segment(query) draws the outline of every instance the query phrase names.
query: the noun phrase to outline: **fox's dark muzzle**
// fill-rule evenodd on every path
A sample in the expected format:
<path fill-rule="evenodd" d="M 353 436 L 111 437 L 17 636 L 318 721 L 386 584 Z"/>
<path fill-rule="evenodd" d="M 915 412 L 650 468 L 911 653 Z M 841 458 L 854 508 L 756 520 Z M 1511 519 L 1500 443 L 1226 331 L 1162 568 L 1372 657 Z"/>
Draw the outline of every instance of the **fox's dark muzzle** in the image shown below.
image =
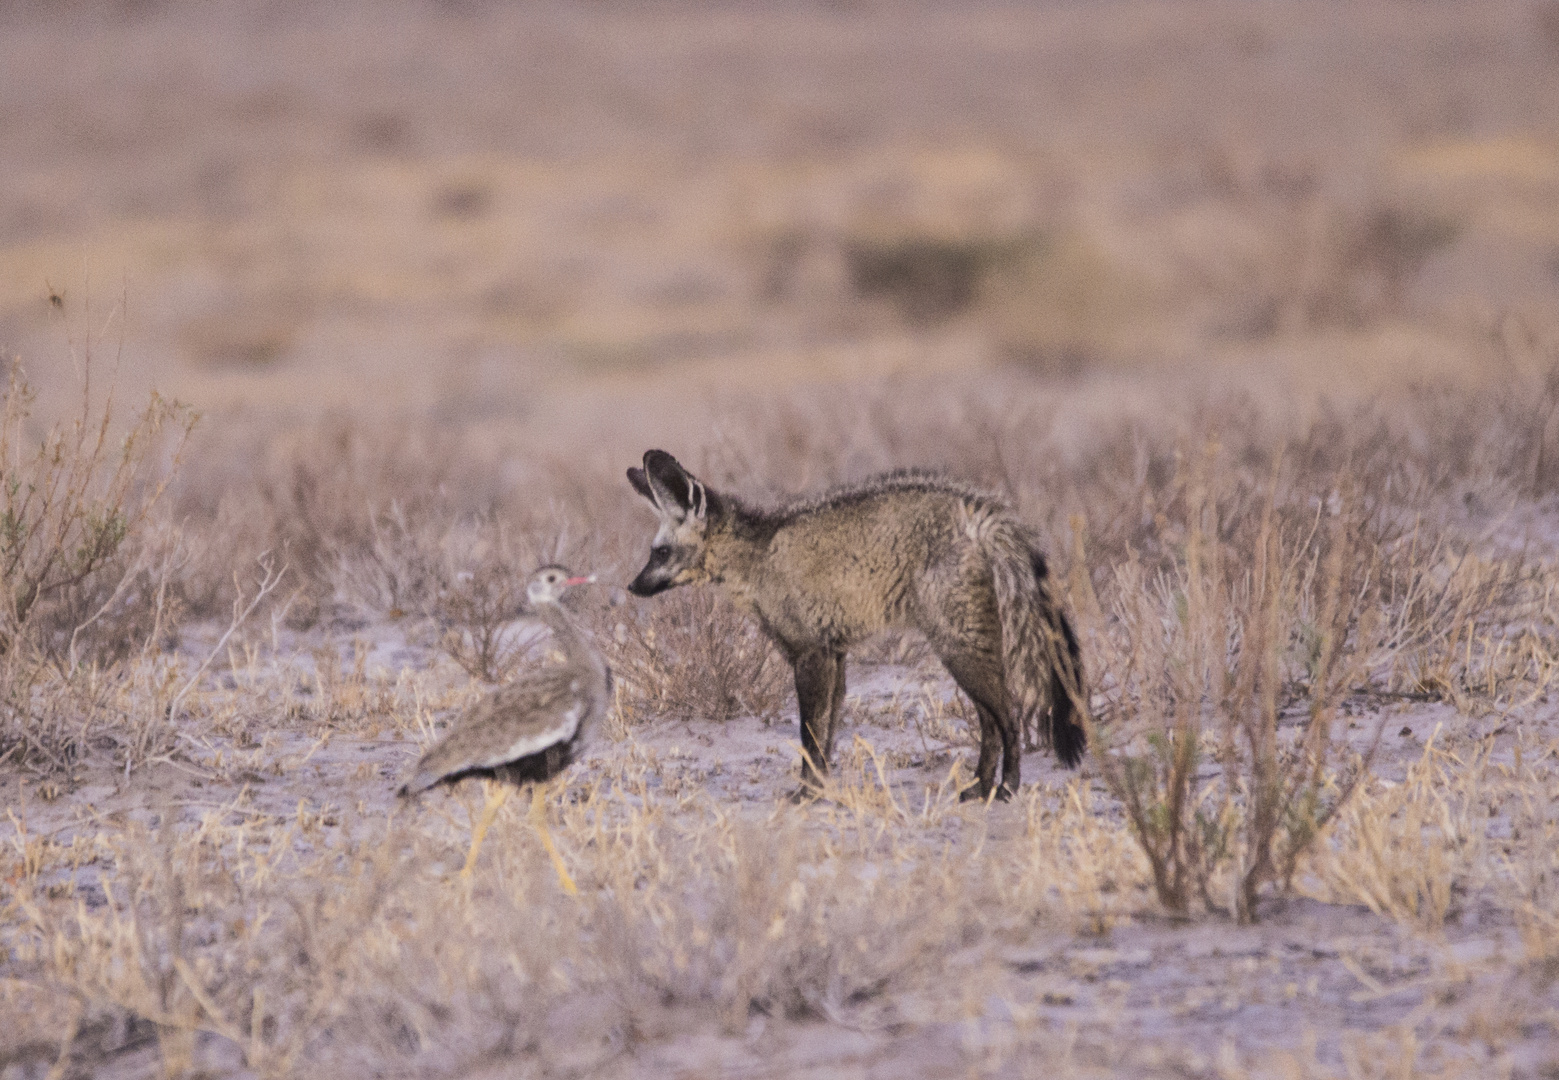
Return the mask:
<path fill-rule="evenodd" d="M 676 574 L 669 565 L 672 561 L 672 548 L 668 545 L 660 544 L 652 548 L 646 564 L 628 588 L 630 592 L 637 596 L 646 597 L 654 595 L 671 587 Z"/>
<path fill-rule="evenodd" d="M 627 587 L 629 592 L 636 596 L 647 597 L 655 595 L 671 587 L 670 579 L 657 579 L 651 576 L 652 567 L 646 567 Z"/>

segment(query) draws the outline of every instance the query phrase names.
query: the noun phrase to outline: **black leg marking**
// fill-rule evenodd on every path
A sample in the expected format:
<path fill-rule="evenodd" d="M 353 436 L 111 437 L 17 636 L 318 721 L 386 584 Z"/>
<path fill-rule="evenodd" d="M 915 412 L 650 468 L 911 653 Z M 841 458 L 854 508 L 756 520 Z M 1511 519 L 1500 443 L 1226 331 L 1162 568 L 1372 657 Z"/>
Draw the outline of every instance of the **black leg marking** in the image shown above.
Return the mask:
<path fill-rule="evenodd" d="M 831 763 L 835 744 L 839 732 L 845 691 L 845 678 L 846 658 L 844 652 L 832 653 L 833 664 L 832 689 L 829 705 L 827 732 L 821 747 L 825 764 Z"/>
<path fill-rule="evenodd" d="M 836 665 L 834 655 L 821 651 L 800 654 L 793 662 L 800 718 L 800 737 L 803 751 L 802 788 L 820 789 L 822 778 L 829 770 L 828 750 L 830 714 L 833 700 Z"/>

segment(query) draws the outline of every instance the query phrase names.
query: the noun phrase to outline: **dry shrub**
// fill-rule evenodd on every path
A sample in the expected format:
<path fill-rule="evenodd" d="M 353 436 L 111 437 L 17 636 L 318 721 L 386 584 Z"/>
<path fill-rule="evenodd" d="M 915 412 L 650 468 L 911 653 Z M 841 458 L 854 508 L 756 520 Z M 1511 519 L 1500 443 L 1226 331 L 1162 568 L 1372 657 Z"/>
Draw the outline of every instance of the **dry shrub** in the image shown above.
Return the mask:
<path fill-rule="evenodd" d="M 1516 491 L 1534 498 L 1542 498 L 1559 491 L 1559 346 L 1542 347 L 1529 340 L 1526 349 L 1538 352 L 1535 364 L 1528 363 L 1524 373 L 1517 367 L 1516 376 L 1496 399 L 1492 415 L 1481 426 L 1481 444 L 1500 456 L 1500 472 L 1507 475 Z M 1509 360 L 1515 346 L 1506 343 L 1505 354 Z"/>
<path fill-rule="evenodd" d="M 1420 554 L 1409 549 L 1396 567 L 1388 568 L 1388 595 L 1392 602 L 1390 636 L 1397 649 L 1388 683 L 1394 695 L 1421 700 L 1443 700 L 1454 704 L 1465 715 L 1532 704 L 1546 693 L 1556 672 L 1554 633 L 1555 613 L 1550 609 L 1547 568 L 1518 557 L 1490 559 L 1466 552 L 1453 557 L 1436 550 Z"/>
<path fill-rule="evenodd" d="M 1358 758 L 1331 731 L 1339 703 L 1369 677 L 1386 645 L 1380 595 L 1380 563 L 1386 540 L 1377 521 L 1361 509 L 1348 476 L 1320 500 L 1280 496 L 1280 477 L 1272 477 L 1263 507 L 1250 507 L 1253 494 L 1219 467 L 1219 450 L 1213 445 L 1181 474 L 1182 556 L 1170 570 L 1151 570 L 1139 559 L 1118 565 L 1108 591 L 1115 619 L 1093 649 L 1093 678 L 1105 691 L 1095 749 L 1105 780 L 1124 807 L 1148 857 L 1160 902 L 1180 914 L 1195 900 L 1251 921 L 1264 885 L 1289 882 L 1297 860 L 1347 799 L 1372 755 L 1379 730 Z M 1230 868 L 1229 899 L 1215 898 L 1215 876 Z M 1303 718 L 1296 729 L 1282 723 L 1296 712 Z"/>
<path fill-rule="evenodd" d="M 541 497 L 545 484 L 527 482 L 521 502 L 504 504 L 496 462 L 472 455 L 456 434 L 417 427 L 376 428 L 354 423 L 332 423 L 308 432 L 265 474 L 250 495 L 268 506 L 268 521 L 260 533 L 286 551 L 303 579 L 303 594 L 289 600 L 288 621 L 305 629 L 330 612 L 338 623 L 411 620 L 411 635 L 434 642 L 473 676 L 492 682 L 508 678 L 529 653 L 528 636 L 513 625 L 522 610 L 527 576 L 539 564 L 559 561 L 587 571 L 605 562 L 602 539 L 591 523 L 600 485 L 569 484 L 568 469 L 546 478 L 562 496 Z"/>
<path fill-rule="evenodd" d="M 88 358 L 79 411 L 68 422 L 50 427 L 40 439 L 29 435 L 33 392 L 19 366 L 11 367 L 0 424 L 0 610 L 0 753 L 18 753 L 38 764 L 62 769 L 105 732 L 105 702 L 114 692 L 106 676 L 135 653 L 147 651 L 174 630 L 178 600 L 177 575 L 186 554 L 177 532 L 154 523 L 153 514 L 169 483 L 195 418 L 189 411 L 156 395 L 121 435 L 115 428 L 113 395 L 100 405 L 93 401 Z"/>
<path fill-rule="evenodd" d="M 370 647 L 361 639 L 353 639 L 350 668 L 344 664 L 342 654 L 332 642 L 313 650 L 314 669 L 312 683 L 301 687 L 308 695 L 306 701 L 294 703 L 289 712 L 332 730 L 360 728 L 366 723 L 377 729 L 379 720 L 391 713 L 398 700 L 396 680 L 382 669 L 370 672 L 367 661 Z"/>
<path fill-rule="evenodd" d="M 258 543 L 266 549 L 285 550 L 306 591 L 293 611 L 293 620 L 307 626 L 336 598 L 338 577 L 355 588 L 363 597 L 388 609 L 416 610 L 435 586 L 428 563 L 429 529 L 446 516 L 441 495 L 458 459 L 458 441 L 445 433 L 400 425 L 375 428 L 346 421 L 334 421 L 302 434 L 240 494 L 266 507 Z"/>
<path fill-rule="evenodd" d="M 593 564 L 587 544 L 570 538 L 584 531 L 567 518 L 545 523 L 531 523 L 530 529 L 507 527 L 501 519 L 491 518 L 464 522 L 450 533 L 444 570 L 429 612 L 440 633 L 439 646 L 468 673 L 489 682 L 505 681 L 527 660 L 540 640 L 531 626 L 515 626 L 515 620 L 527 612 L 526 588 L 530 574 L 541 565 L 555 562 L 585 574 Z M 582 615 L 590 600 L 577 594 L 566 601 L 568 607 Z"/>
<path fill-rule="evenodd" d="M 1455 488 L 1403 431 L 1380 416 L 1323 416 L 1309 431 L 1285 444 L 1214 449 L 1194 460 L 1178 454 L 1167 478 L 1155 478 L 1154 459 L 1138 451 L 1135 467 L 1138 513 L 1124 512 L 1085 534 L 1095 566 L 1104 547 L 1110 570 L 1073 586 L 1085 617 L 1093 594 L 1104 597 L 1088 652 L 1092 684 L 1102 689 L 1100 764 L 1114 794 L 1121 799 L 1152 863 L 1159 899 L 1169 909 L 1183 912 L 1195 900 L 1251 920 L 1265 885 L 1287 886 L 1300 857 L 1344 806 L 1367 769 L 1378 735 L 1350 744 L 1335 735 L 1351 711 L 1393 700 L 1447 700 L 1465 711 L 1520 708 L 1538 700 L 1553 679 L 1555 626 L 1544 569 L 1520 557 L 1481 557 L 1460 549 L 1445 511 L 1432 512 L 1435 492 Z M 1250 441 L 1251 424 L 1230 426 Z"/>
<path fill-rule="evenodd" d="M 366 546 L 342 545 L 337 551 L 330 581 L 335 599 L 348 602 L 370 619 L 412 620 L 414 634 L 435 643 L 472 676 L 491 682 L 507 678 L 529 652 L 529 643 L 517 636 L 514 622 L 523 611 L 526 576 L 533 565 L 531 553 L 521 555 L 502 523 L 492 519 L 463 519 L 446 506 L 423 505 L 415 518 L 394 501 L 382 512 L 368 512 L 370 534 Z"/>
<path fill-rule="evenodd" d="M 611 660 L 614 677 L 623 684 L 623 703 L 634 716 L 721 720 L 748 715 L 773 720 L 784 703 L 790 672 L 787 664 L 751 619 L 740 614 L 726 598 L 709 588 L 684 588 L 663 595 L 626 613 L 616 625 Z"/>
<path fill-rule="evenodd" d="M 510 626 L 522 606 L 526 578 L 537 565 L 558 561 L 585 573 L 611 567 L 614 538 L 599 522 L 619 513 L 628 496 L 563 463 L 544 461 L 506 462 L 501 454 L 473 449 L 459 433 L 422 425 L 375 426 L 337 421 L 306 432 L 272 464 L 249 494 L 269 508 L 262 535 L 296 565 L 304 583 L 304 596 L 295 598 L 288 621 L 306 628 L 327 613 L 346 623 L 410 618 L 472 675 L 494 682 L 509 676 L 527 652 Z"/>
<path fill-rule="evenodd" d="M 20 366 L 13 366 L 4 395 L 4 413 L 0 423 L 0 452 L 5 463 L 0 522 L 0 582 L 5 594 L 0 614 L 0 649 L 8 654 L 29 644 L 74 667 L 87 651 L 97 658 L 152 606 L 145 592 L 155 570 L 147 541 L 152 512 L 165 491 L 195 418 L 186 408 L 155 395 L 114 447 L 114 403 L 111 395 L 101 407 L 92 403 L 90 368 L 83 382 L 81 408 L 69 423 L 53 425 L 39 440 L 28 436 L 33 393 Z M 124 602 L 133 590 L 140 604 Z"/>
<path fill-rule="evenodd" d="M 425 498 L 411 511 L 397 498 L 384 505 L 364 507 L 363 516 L 368 533 L 352 539 L 339 534 L 332 542 L 333 552 L 328 581 L 332 596 L 376 617 L 399 619 L 409 614 L 428 614 L 447 585 L 449 573 L 446 549 L 452 516 L 442 506 L 430 506 Z"/>
<path fill-rule="evenodd" d="M 486 561 L 471 570 L 458 573 L 440 592 L 437 602 L 438 622 L 444 628 L 439 640 L 442 648 L 466 673 L 488 682 L 504 681 L 513 674 L 530 654 L 534 639 L 518 635 L 512 623 L 522 611 L 525 600 L 525 579 L 517 566 Z"/>
<path fill-rule="evenodd" d="M 265 549 L 285 554 L 304 590 L 289 613 L 289 622 L 306 628 L 338 602 L 348 605 L 347 618 L 425 613 L 434 604 L 451 566 L 470 545 L 465 536 L 483 522 L 506 516 L 517 535 L 527 537 L 565 519 L 577 536 L 582 517 L 573 504 L 561 506 L 549 496 L 552 485 L 566 486 L 571 477 L 560 474 L 532 487 L 533 473 L 545 472 L 527 459 L 522 477 L 504 459 L 509 448 L 480 444 L 462 430 L 428 422 L 386 422 L 333 418 L 299 429 L 258 424 L 244 429 L 248 436 L 224 435 L 236 442 L 203 462 L 183 493 L 180 508 L 243 561 Z M 232 598 L 224 586 L 208 590 L 212 611 L 221 611 Z M 510 491 L 517 491 L 518 506 L 505 502 Z"/>
<path fill-rule="evenodd" d="M 1486 338 L 1469 344 L 1469 362 L 1485 363 L 1499 373 L 1491 386 L 1415 386 L 1390 403 L 1328 409 L 1304 440 L 1307 448 L 1321 457 L 1334 456 L 1341 450 L 1366 448 L 1379 464 L 1381 491 L 1402 506 L 1422 514 L 1451 508 L 1437 500 L 1461 500 L 1461 508 L 1487 511 L 1545 497 L 1559 488 L 1559 342 L 1512 317 L 1489 328 Z"/>

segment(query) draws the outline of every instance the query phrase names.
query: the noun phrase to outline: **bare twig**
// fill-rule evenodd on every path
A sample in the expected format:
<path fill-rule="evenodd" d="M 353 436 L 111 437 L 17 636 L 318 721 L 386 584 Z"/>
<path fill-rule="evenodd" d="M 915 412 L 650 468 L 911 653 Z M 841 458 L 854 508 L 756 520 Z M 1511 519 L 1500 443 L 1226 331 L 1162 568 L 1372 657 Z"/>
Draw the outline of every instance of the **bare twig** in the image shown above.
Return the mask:
<path fill-rule="evenodd" d="M 173 696 L 165 711 L 165 716 L 170 720 L 175 717 L 178 704 L 199 681 L 214 660 L 221 652 L 232 635 L 242 626 L 258 607 L 279 585 L 290 565 L 284 563 L 279 569 L 275 567 L 271 555 L 268 551 L 261 554 L 256 560 L 263 573 L 254 596 L 245 604 L 244 594 L 235 574 L 235 587 L 238 592 L 233 605 L 233 615 L 229 625 L 192 676 Z"/>
<path fill-rule="evenodd" d="M 67 677 L 74 677 L 79 664 L 77 649 L 78 638 L 82 631 L 87 629 L 99 620 L 121 599 L 143 567 L 145 558 L 144 552 L 138 552 L 136 557 L 120 576 L 119 580 L 109 597 L 94 613 L 75 627 L 71 633 L 67 650 Z"/>

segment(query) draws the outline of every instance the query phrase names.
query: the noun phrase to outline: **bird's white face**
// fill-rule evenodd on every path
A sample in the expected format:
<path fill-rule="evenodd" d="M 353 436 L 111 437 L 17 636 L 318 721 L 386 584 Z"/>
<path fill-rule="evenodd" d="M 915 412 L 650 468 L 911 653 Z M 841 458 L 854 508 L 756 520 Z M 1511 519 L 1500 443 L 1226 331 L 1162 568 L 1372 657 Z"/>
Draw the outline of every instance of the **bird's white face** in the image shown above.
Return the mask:
<path fill-rule="evenodd" d="M 530 580 L 527 587 L 527 596 L 531 604 L 557 603 L 568 588 L 578 585 L 590 583 L 595 580 L 595 576 L 571 576 L 566 568 L 555 566 L 546 566 L 537 571 Z"/>

